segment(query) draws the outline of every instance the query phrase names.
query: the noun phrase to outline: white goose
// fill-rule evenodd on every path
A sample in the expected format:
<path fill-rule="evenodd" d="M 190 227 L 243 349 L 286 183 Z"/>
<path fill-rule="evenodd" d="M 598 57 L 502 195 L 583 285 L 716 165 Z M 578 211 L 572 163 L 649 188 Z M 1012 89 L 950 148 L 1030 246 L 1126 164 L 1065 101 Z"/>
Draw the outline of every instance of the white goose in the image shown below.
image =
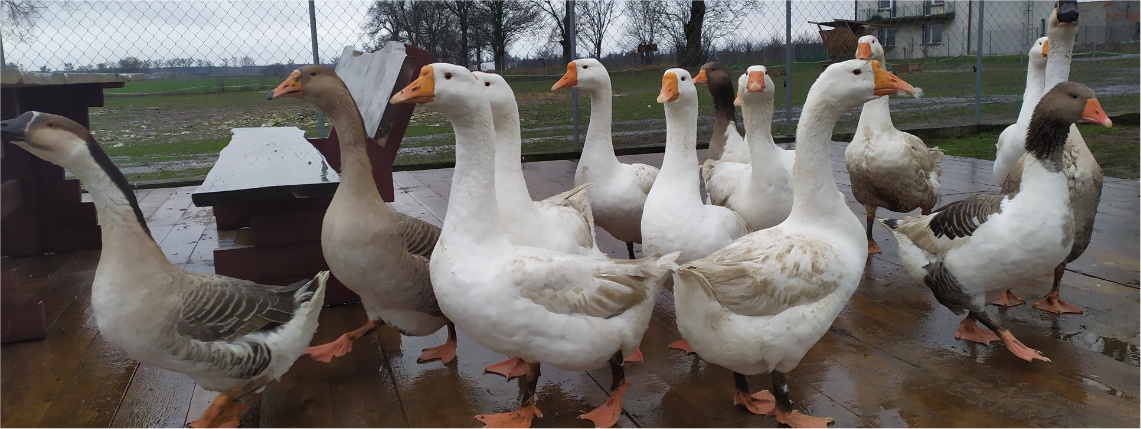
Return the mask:
<path fill-rule="evenodd" d="M 1076 126 L 1071 126 L 1063 153 L 1064 172 L 1068 183 L 1074 218 L 1074 242 L 1068 257 L 1054 268 L 1054 279 L 1051 291 L 1033 306 L 1038 309 L 1055 313 L 1082 313 L 1081 309 L 1062 300 L 1059 293 L 1060 284 L 1067 265 L 1082 255 L 1090 243 L 1102 189 L 1103 173 Z M 1078 7 L 1075 1 L 1060 1 L 1050 17 L 1047 35 L 1050 41 L 1044 88 L 1048 90 L 1058 84 L 1068 80 L 1071 59 L 1078 27 Z M 1003 192 L 1014 192 L 1018 190 L 1023 173 L 1021 169 L 1025 162 L 1014 165 L 1003 186 Z M 1016 304 L 1022 301 L 1008 292 Z"/>
<path fill-rule="evenodd" d="M 1025 139 L 1031 114 L 1044 92 L 1044 81 L 1048 46 L 1047 37 L 1042 37 L 1037 40 L 1028 52 L 1028 59 L 1026 83 L 1021 108 L 1016 122 L 1003 130 L 996 142 L 996 157 L 993 169 L 996 184 L 1002 187 L 1009 172 L 1025 152 Z"/>
<path fill-rule="evenodd" d="M 518 108 L 513 91 L 501 75 L 479 72 L 473 72 L 483 87 L 494 117 L 496 173 L 495 187 L 502 228 L 514 245 L 541 247 L 568 253 L 602 256 L 595 243 L 594 224 L 586 189 L 590 184 L 579 185 L 568 191 L 540 201 L 532 201 L 523 173 L 521 161 L 521 134 Z"/>
<path fill-rule="evenodd" d="M 424 350 L 420 360 L 424 362 L 438 359 L 445 364 L 454 359 L 456 342 L 455 328 L 443 315 L 436 304 L 428 272 L 428 261 L 440 233 L 439 227 L 396 211 L 385 203 L 376 186 L 366 145 L 369 144 L 361 114 L 348 89 L 332 68 L 311 64 L 297 69 L 270 94 L 269 98 L 296 97 L 315 104 L 329 115 L 338 133 L 341 156 L 341 181 L 323 219 L 321 244 L 324 257 L 334 275 L 348 288 L 358 294 L 369 319 L 364 326 L 344 334 L 335 341 L 307 349 L 305 353 L 317 361 L 328 362 L 351 351 L 354 342 L 381 324 L 388 324 L 405 335 L 422 336 L 432 334 L 447 325 L 448 337 L 444 345 Z M 384 146 L 386 138 L 376 142 Z"/>
<path fill-rule="evenodd" d="M 877 254 L 883 252 L 874 239 L 872 229 L 877 208 L 906 213 L 918 208 L 926 215 L 940 201 L 939 180 L 941 173 L 940 162 L 944 154 L 939 148 L 930 148 L 918 137 L 895 128 L 892 122 L 889 109 L 889 97 L 884 96 L 864 104 L 855 134 L 845 153 L 845 163 L 850 177 L 853 195 L 866 209 L 867 254 Z M 856 58 L 879 61 L 884 67 L 884 50 L 874 35 L 860 37 Z"/>
<path fill-rule="evenodd" d="M 1002 328 L 985 313 L 986 299 L 998 294 L 1008 286 L 1030 280 L 1063 261 L 1069 253 L 1073 243 L 1074 219 L 1063 159 L 1067 135 L 1075 122 L 1085 120 L 1111 126 L 1092 91 L 1082 84 L 1065 82 L 1056 86 L 1042 97 L 1033 114 L 1025 144 L 1028 155 L 1022 158 L 1023 180 L 1019 191 L 1007 194 L 980 194 L 940 207 L 932 215 L 880 221 L 898 238 L 900 261 L 915 280 L 928 286 L 940 303 L 955 313 L 969 312 L 955 333 L 955 338 L 985 343 L 1001 340 L 1012 353 L 1028 362 L 1037 359 L 1048 361 L 1041 353 L 1022 344 L 1007 330 Z M 975 320 L 983 323 L 990 331 L 979 329 Z"/>
<path fill-rule="evenodd" d="M 696 143 L 697 99 L 696 88 L 688 72 L 682 69 L 668 69 L 663 76 L 662 90 L 656 101 L 663 103 L 666 116 L 666 144 L 662 167 L 647 197 L 641 223 L 644 250 L 651 253 L 680 252 L 679 262 L 685 262 L 706 256 L 747 233 L 745 221 L 739 214 L 725 207 L 703 204 L 700 195 Z"/>
<path fill-rule="evenodd" d="M 133 192 L 124 177 L 86 129 L 68 118 L 45 113 L 27 112 L 16 118 L 3 121 L 0 132 L 13 143 L 38 157 L 67 169 L 77 176 L 91 193 L 99 216 L 103 245 L 91 292 L 91 305 L 101 335 L 112 345 L 145 364 L 186 374 L 206 390 L 223 391 L 192 427 L 237 427 L 242 409 L 241 397 L 263 388 L 269 381 L 279 379 L 302 353 L 316 330 L 317 318 L 324 299 L 327 270 L 317 274 L 314 279 L 287 286 L 269 286 L 223 276 L 185 271 L 171 264 L 151 236 Z"/>
<path fill-rule="evenodd" d="M 775 415 L 779 422 L 795 427 L 823 427 L 833 419 L 807 416 L 791 408 L 785 374 L 796 367 L 811 346 L 822 337 L 859 284 L 867 260 L 860 222 L 848 208 L 833 178 L 829 149 L 831 134 L 838 117 L 865 102 L 890 93 L 915 91 L 911 86 L 868 61 L 852 60 L 830 65 L 810 88 L 797 131 L 797 156 L 793 176 L 796 196 L 791 214 L 780 225 L 747 235 L 707 257 L 685 264 L 674 272 L 674 287 L 677 328 L 701 358 L 733 370 L 738 391 L 733 402 L 744 404 L 750 412 Z M 750 395 L 745 375 L 771 372 L 774 384 L 773 395 L 765 391 Z"/>
<path fill-rule="evenodd" d="M 611 135 L 612 95 L 610 78 L 606 70 L 598 60 L 588 58 L 569 62 L 566 73 L 551 89 L 577 87 L 591 98 L 591 115 L 581 157 L 576 170 L 574 182 L 576 186 L 591 183 L 587 190 L 596 224 L 621 241 L 626 242 L 629 256 L 634 259 L 633 243 L 642 243 L 641 219 L 646 198 L 658 172 L 657 168 L 643 164 L 623 164 L 616 158 Z"/>
<path fill-rule="evenodd" d="M 755 231 L 771 227 L 783 221 L 791 211 L 793 199 L 792 173 L 782 165 L 782 153 L 796 154 L 777 147 L 771 136 L 771 121 L 773 110 L 774 86 L 764 66 L 753 65 L 739 78 L 738 101 L 742 108 L 751 163 L 742 163 L 710 159 L 706 161 L 701 170 L 710 203 L 732 209 L 745 220 L 749 231 Z"/>
<path fill-rule="evenodd" d="M 502 230 L 495 195 L 494 133 L 492 113 L 479 81 L 464 67 L 438 63 L 423 67 L 419 78 L 393 97 L 391 103 L 424 103 L 427 108 L 448 115 L 456 136 L 456 165 L 449 201 L 449 212 L 431 262 L 432 281 L 442 311 L 477 342 L 499 353 L 519 357 L 528 362 L 527 381 L 518 411 L 478 417 L 490 426 L 526 427 L 539 412 L 533 401 L 541 362 L 569 370 L 589 370 L 609 365 L 615 375 L 607 403 L 582 417 L 593 420 L 598 427 L 608 427 L 616 423 L 627 386 L 622 370 L 622 355 L 636 349 L 648 325 L 654 301 L 677 255 L 619 261 L 512 244 Z"/>
<path fill-rule="evenodd" d="M 702 66 L 698 74 L 694 79 L 694 84 L 707 84 L 714 103 L 714 122 L 707 152 L 709 159 L 742 163 L 750 162 L 749 148 L 745 140 L 738 131 L 736 125 L 737 121 L 734 104 L 735 94 L 730 75 L 720 62 L 708 62 Z"/>

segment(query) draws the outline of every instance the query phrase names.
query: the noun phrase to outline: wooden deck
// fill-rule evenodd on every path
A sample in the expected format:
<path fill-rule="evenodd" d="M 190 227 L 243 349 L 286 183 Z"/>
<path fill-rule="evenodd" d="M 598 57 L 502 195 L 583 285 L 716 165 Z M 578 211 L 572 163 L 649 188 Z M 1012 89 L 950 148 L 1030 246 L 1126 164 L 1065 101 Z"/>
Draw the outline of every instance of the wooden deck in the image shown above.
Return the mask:
<path fill-rule="evenodd" d="M 959 318 L 938 304 L 927 289 L 908 278 L 898 262 L 895 242 L 883 228 L 875 232 L 885 252 L 870 259 L 860 287 L 830 330 L 789 376 L 794 405 L 814 415 L 835 417 L 835 427 L 876 426 L 1008 427 L 1139 426 L 1139 189 L 1138 182 L 1106 178 L 1092 246 L 1064 278 L 1063 298 L 1085 310 L 1085 315 L 1056 316 L 1026 306 L 989 310 L 1026 345 L 1041 350 L 1053 363 L 1027 363 L 1012 356 L 1001 344 L 977 345 L 953 339 Z M 90 307 L 90 288 L 99 251 L 2 260 L 5 266 L 20 268 L 28 300 L 44 302 L 49 326 L 47 339 L 4 345 L 1 350 L 2 426 L 179 427 L 198 416 L 215 394 L 200 389 L 186 376 L 139 364 L 108 345 L 98 333 Z M 444 342 L 444 332 L 421 338 L 403 337 L 387 326 L 361 340 L 348 356 L 323 365 L 302 357 L 280 382 L 272 383 L 244 417 L 244 427 L 374 427 L 479 427 L 473 415 L 508 411 L 517 403 L 517 384 L 482 372 L 483 367 L 506 358 L 478 345 L 460 332 L 457 362 L 416 364 L 420 350 Z M 752 415 L 732 403 L 733 385 L 729 371 L 665 347 L 680 337 L 674 324 L 670 291 L 662 293 L 642 345 L 646 362 L 629 365 L 630 388 L 619 427 L 707 427 L 777 426 L 774 418 Z M 217 242 L 212 213 L 190 204 L 192 187 L 138 191 L 140 202 L 154 235 L 172 261 L 191 270 L 212 272 L 211 253 Z M 545 417 L 534 420 L 535 427 L 589 427 L 589 422 L 576 418 L 604 401 L 610 373 L 605 369 L 584 373 L 544 367 L 536 400 Z M 451 169 L 395 173 L 396 209 L 439 225 L 446 214 Z M 942 182 L 945 203 L 991 189 L 991 162 L 945 157 Z M 571 160 L 527 163 L 523 171 L 536 199 L 570 189 L 575 165 Z M 314 343 L 326 342 L 366 321 L 359 304 L 324 308 Z M 1049 289 L 1051 277 L 1046 273 L 1034 284 L 1014 285 L 1014 291 L 1032 303 Z M 857 216 L 864 213 L 849 194 L 841 144 L 833 150 L 834 171 Z M 625 257 L 625 246 L 599 229 L 599 247 L 614 257 Z M 625 156 L 626 160 L 660 165 L 661 154 Z M 754 390 L 770 388 L 768 376 L 750 377 Z"/>

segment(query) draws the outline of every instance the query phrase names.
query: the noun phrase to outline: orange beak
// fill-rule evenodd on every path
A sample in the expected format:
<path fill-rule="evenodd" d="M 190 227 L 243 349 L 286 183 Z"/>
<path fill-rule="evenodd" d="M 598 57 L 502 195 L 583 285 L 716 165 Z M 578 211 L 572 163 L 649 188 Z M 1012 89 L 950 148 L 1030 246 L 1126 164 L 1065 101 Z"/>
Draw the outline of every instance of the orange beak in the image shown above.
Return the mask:
<path fill-rule="evenodd" d="M 434 101 L 434 85 L 433 68 L 430 66 L 424 66 L 421 70 L 419 77 L 390 99 L 390 104 L 398 104 L 426 103 Z"/>
<path fill-rule="evenodd" d="M 671 102 L 675 100 L 679 97 L 679 93 L 677 77 L 674 73 L 667 73 L 663 76 L 662 83 L 662 88 L 657 100 L 658 103 L 662 103 Z"/>
<path fill-rule="evenodd" d="M 1041 53 L 1043 57 L 1048 57 L 1048 45 L 1049 41 L 1047 40 L 1043 42 L 1043 46 L 1042 51 Z"/>
<path fill-rule="evenodd" d="M 575 87 L 578 83 L 577 76 L 577 69 L 576 64 L 572 61 L 567 64 L 567 71 L 561 79 L 553 85 L 551 89 L 552 91 L 563 88 Z"/>
<path fill-rule="evenodd" d="M 696 84 L 708 84 L 708 79 L 705 70 L 700 70 L 697 76 L 693 79 L 693 83 Z"/>
<path fill-rule="evenodd" d="M 294 97 L 302 94 L 302 88 L 300 82 L 300 70 L 294 70 L 282 83 L 269 93 L 267 100 L 271 100 L 280 97 Z"/>
<path fill-rule="evenodd" d="M 1082 113 L 1082 120 L 1093 123 L 1097 123 L 1106 127 L 1112 127 L 1112 122 L 1104 112 L 1104 111 L 1097 99 L 1092 98 L 1087 101 L 1086 106 Z"/>
<path fill-rule="evenodd" d="M 860 43 L 857 50 L 856 59 L 865 60 L 871 60 L 873 56 L 870 43 Z"/>
<path fill-rule="evenodd" d="M 875 85 L 874 94 L 879 96 L 904 93 L 911 94 L 915 94 L 916 90 L 912 85 L 904 81 L 893 74 L 883 69 L 880 65 L 878 61 L 872 61 L 875 78 Z"/>
<path fill-rule="evenodd" d="M 742 106 L 743 102 L 739 92 L 738 93 L 735 99 L 734 100 L 733 105 L 738 107 Z"/>
<path fill-rule="evenodd" d="M 758 71 L 748 72 L 748 77 L 746 89 L 749 93 L 759 92 L 763 92 L 765 89 L 765 73 Z"/>

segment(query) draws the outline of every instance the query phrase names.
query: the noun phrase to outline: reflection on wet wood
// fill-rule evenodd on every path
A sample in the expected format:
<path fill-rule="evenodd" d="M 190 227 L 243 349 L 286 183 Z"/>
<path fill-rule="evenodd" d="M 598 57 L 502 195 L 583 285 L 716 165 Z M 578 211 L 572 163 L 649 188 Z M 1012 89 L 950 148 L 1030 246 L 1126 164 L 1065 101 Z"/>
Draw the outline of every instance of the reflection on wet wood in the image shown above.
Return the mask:
<path fill-rule="evenodd" d="M 1139 258 L 1137 182 L 1107 178 L 1091 246 L 1062 279 L 1065 298 L 1086 311 L 1084 315 L 1055 316 L 1026 306 L 987 310 L 1027 345 L 1040 350 L 1054 362 L 1029 364 L 1010 355 L 1001 344 L 969 344 L 952 338 L 960 318 L 939 305 L 924 286 L 913 283 L 898 263 L 895 240 L 882 228 L 874 231 L 885 253 L 870 258 L 859 288 L 830 330 L 789 375 L 790 394 L 797 407 L 811 414 L 836 418 L 835 427 L 910 426 L 1136 426 L 1139 422 Z M 44 302 L 49 328 L 45 340 L 10 344 L 0 349 L 2 426 L 180 426 L 198 417 L 216 394 L 199 388 L 188 377 L 139 364 L 110 348 L 97 334 L 89 304 L 97 250 L 1 261 L 23 273 L 26 300 Z M 243 426 L 340 427 L 468 427 L 478 425 L 475 414 L 507 412 L 517 406 L 519 384 L 483 372 L 483 367 L 507 358 L 477 344 L 460 329 L 456 362 L 448 365 L 415 362 L 422 349 L 443 343 L 444 331 L 425 337 L 405 337 L 383 325 L 357 342 L 351 354 L 322 365 L 302 357 L 280 382 L 271 383 L 243 416 Z M 665 346 L 680 338 L 674 323 L 671 285 L 658 296 L 653 319 L 641 345 L 646 361 L 626 365 L 631 386 L 618 427 L 778 427 L 773 417 L 752 415 L 734 403 L 731 372 Z M 211 272 L 217 239 L 212 212 L 190 204 L 191 187 L 139 191 L 140 205 L 168 257 L 189 269 Z M 544 366 L 536 403 L 545 416 L 534 421 L 534 427 L 589 427 L 589 422 L 578 418 L 606 400 L 610 371 L 570 372 Z M 396 209 L 439 225 L 446 214 L 451 169 L 394 173 Z M 992 191 L 989 162 L 946 156 L 943 165 L 943 204 L 983 191 Z M 526 163 L 523 171 L 535 200 L 554 195 L 573 186 L 574 161 Z M 324 308 L 314 343 L 327 342 L 365 322 L 364 310 L 357 304 Z M 854 213 L 862 219 L 864 209 L 852 199 L 840 144 L 832 152 L 834 174 Z M 1032 284 L 1014 285 L 1014 291 L 1032 303 L 1049 289 L 1051 272 Z M 625 245 L 598 229 L 599 248 L 613 257 L 626 258 Z M 623 156 L 624 161 L 660 165 L 661 154 Z M 772 388 L 767 374 L 748 377 L 753 391 Z M 880 210 L 879 216 L 904 216 Z"/>

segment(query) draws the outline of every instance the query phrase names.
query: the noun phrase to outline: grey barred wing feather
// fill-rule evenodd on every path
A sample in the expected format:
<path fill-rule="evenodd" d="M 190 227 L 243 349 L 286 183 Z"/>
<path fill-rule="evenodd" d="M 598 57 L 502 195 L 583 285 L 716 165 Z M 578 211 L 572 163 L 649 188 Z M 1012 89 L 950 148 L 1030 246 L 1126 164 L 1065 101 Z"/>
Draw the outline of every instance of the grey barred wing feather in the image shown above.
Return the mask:
<path fill-rule="evenodd" d="M 409 253 L 430 259 L 432 253 L 440 235 L 441 228 L 425 221 L 409 216 L 402 214 L 394 226 L 395 230 L 400 234 L 404 241 L 406 249 Z"/>
<path fill-rule="evenodd" d="M 976 194 L 962 200 L 948 204 L 935 210 L 928 216 L 908 218 L 900 221 L 894 229 L 908 237 L 919 249 L 935 254 L 942 254 L 951 248 L 956 247 L 967 241 L 989 218 L 1000 213 L 1002 201 L 1013 195 L 987 194 Z"/>
<path fill-rule="evenodd" d="M 777 237 L 763 233 L 741 240 L 705 258 L 690 262 L 679 269 L 699 274 L 707 290 L 724 308 L 739 315 L 755 317 L 775 315 L 791 307 L 813 303 L 834 292 L 839 286 L 842 277 L 836 267 L 842 265 L 842 261 L 829 244 L 806 236 L 784 235 Z"/>
<path fill-rule="evenodd" d="M 272 329 L 291 320 L 296 306 L 295 297 L 301 288 L 307 286 L 312 280 L 303 281 L 287 286 L 262 285 L 250 281 L 193 272 L 178 298 L 181 306 L 176 328 L 178 333 L 200 341 L 233 341 L 256 331 Z"/>
<path fill-rule="evenodd" d="M 659 258 L 645 258 L 638 260 L 613 260 L 579 256 L 571 258 L 564 263 L 516 264 L 514 268 L 521 290 L 521 296 L 547 308 L 551 312 L 561 314 L 583 314 L 595 317 L 610 318 L 621 314 L 647 299 L 654 299 L 677 257 L 676 253 Z"/>

